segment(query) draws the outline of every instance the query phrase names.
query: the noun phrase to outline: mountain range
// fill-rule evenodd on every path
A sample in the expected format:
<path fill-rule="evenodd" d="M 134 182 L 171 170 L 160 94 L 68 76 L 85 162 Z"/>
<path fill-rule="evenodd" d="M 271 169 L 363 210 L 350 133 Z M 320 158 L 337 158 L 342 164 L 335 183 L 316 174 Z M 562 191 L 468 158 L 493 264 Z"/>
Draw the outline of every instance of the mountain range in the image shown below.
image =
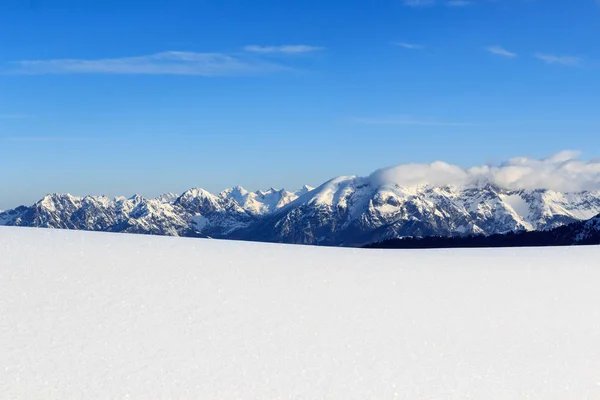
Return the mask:
<path fill-rule="evenodd" d="M 504 189 L 488 182 L 459 186 L 442 186 L 420 185 L 407 187 L 392 183 L 384 184 L 368 177 L 345 176 L 333 179 L 315 188 L 305 186 L 296 192 L 272 189 L 253 192 L 237 187 L 215 194 L 200 188 L 191 189 L 179 195 L 169 193 L 151 199 L 140 196 L 110 198 L 103 196 L 76 197 L 69 194 L 51 194 L 30 206 L 22 206 L 0 213 L 0 225 L 69 229 L 263 241 L 268 242 L 341 246 L 359 246 L 401 237 L 491 235 L 510 232 L 529 231 L 546 231 L 580 221 L 588 221 L 600 213 L 600 191 L 566 193 L 543 189 Z"/>

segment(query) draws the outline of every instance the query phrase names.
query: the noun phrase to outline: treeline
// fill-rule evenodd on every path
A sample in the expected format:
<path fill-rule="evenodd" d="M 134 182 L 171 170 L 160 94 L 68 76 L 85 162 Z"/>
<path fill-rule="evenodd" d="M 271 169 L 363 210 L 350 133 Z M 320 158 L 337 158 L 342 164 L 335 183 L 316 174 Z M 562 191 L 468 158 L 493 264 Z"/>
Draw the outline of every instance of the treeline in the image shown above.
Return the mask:
<path fill-rule="evenodd" d="M 578 222 L 546 231 L 526 231 L 512 232 L 487 236 L 481 235 L 476 235 L 457 237 L 442 237 L 438 236 L 422 237 L 411 237 L 392 239 L 365 246 L 367 248 L 390 249 L 422 249 L 447 248 L 524 247 L 557 246 L 588 245 L 600 244 L 600 231 L 588 233 L 583 241 L 578 237 L 585 226 L 585 222 Z"/>

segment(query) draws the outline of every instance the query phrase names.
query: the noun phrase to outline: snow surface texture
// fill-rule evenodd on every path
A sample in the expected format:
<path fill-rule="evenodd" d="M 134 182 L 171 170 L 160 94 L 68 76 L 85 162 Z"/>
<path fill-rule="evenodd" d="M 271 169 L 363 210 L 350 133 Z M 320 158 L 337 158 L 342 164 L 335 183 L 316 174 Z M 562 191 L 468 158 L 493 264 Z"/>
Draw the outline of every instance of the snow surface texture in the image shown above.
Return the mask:
<path fill-rule="evenodd" d="M 310 247 L 103 233 L 2 227 L 0 236 L 0 397 L 30 399 L 154 398 L 335 399 L 525 399 L 600 399 L 600 290 L 599 247 L 480 250 L 388 251 Z"/>

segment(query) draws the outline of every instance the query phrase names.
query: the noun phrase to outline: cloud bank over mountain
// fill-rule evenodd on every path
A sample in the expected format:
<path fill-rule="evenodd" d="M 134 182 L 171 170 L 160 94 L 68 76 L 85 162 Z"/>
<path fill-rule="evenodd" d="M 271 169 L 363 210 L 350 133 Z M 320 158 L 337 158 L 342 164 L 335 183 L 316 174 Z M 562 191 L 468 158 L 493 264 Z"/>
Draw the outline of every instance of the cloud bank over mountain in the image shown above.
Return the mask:
<path fill-rule="evenodd" d="M 410 186 L 429 185 L 433 186 L 456 185 L 469 185 L 488 182 L 506 189 L 547 189 L 565 192 L 574 192 L 588 190 L 600 190 L 600 160 L 594 160 L 588 161 L 580 159 L 580 151 L 565 150 L 544 159 L 520 157 L 510 159 L 497 165 L 485 165 L 466 168 L 440 161 L 427 164 L 405 164 L 379 170 L 370 175 L 369 179 L 377 185 L 396 184 L 403 186 Z"/>

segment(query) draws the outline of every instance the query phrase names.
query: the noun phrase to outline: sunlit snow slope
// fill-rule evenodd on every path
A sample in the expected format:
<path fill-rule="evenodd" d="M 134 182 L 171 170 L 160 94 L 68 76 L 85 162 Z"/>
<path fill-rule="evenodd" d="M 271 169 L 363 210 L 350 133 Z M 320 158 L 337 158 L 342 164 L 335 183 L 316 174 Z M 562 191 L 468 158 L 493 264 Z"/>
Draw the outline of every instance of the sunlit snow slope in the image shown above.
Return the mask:
<path fill-rule="evenodd" d="M 600 247 L 487 250 L 393 251 L 324 248 L 86 232 L 2 227 L 0 231 L 0 398 L 40 399 L 141 398 L 268 399 L 283 398 L 385 399 L 389 398 L 498 399 L 534 398 L 555 399 L 600 398 Z"/>

